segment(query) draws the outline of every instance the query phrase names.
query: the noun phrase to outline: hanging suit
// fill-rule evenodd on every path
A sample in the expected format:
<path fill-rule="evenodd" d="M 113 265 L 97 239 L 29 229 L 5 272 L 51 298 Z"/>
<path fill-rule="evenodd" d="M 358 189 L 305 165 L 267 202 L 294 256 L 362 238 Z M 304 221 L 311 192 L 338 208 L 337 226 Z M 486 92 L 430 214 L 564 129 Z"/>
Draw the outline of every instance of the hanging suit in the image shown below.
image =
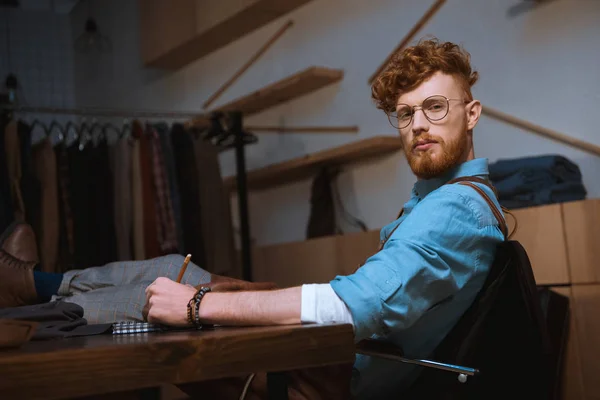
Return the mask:
<path fill-rule="evenodd" d="M 132 250 L 133 219 L 133 198 L 132 175 L 132 160 L 133 144 L 126 138 L 121 138 L 116 142 L 112 148 L 112 162 L 114 197 L 114 220 L 117 251 L 117 259 L 124 261 L 133 259 Z"/>
<path fill-rule="evenodd" d="M 45 272 L 57 272 L 60 224 L 59 215 L 59 201 L 57 169 L 57 163 L 56 156 L 49 138 L 46 138 L 34 147 L 32 155 L 33 167 L 34 172 L 41 185 L 41 202 L 40 234 L 36 234 L 37 236 L 40 257 L 41 269 Z"/>
<path fill-rule="evenodd" d="M 25 207 L 20 185 L 22 173 L 20 142 L 19 142 L 17 122 L 13 120 L 6 125 L 4 141 L 5 146 L 7 170 L 10 183 L 10 192 L 13 204 L 14 218 L 21 221 L 25 220 Z"/>

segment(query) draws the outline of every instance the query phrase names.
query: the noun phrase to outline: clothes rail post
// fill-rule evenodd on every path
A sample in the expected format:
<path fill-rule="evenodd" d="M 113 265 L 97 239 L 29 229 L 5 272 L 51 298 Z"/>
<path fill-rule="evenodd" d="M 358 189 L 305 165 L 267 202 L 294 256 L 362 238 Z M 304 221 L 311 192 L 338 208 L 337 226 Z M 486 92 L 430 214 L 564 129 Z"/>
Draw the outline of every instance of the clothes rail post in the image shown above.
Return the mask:
<path fill-rule="evenodd" d="M 252 281 L 252 269 L 251 248 L 248 208 L 247 174 L 246 174 L 244 133 L 242 123 L 242 113 L 237 111 L 229 113 L 231 125 L 231 132 L 234 136 L 236 159 L 236 175 L 241 236 L 242 270 L 243 280 Z"/>

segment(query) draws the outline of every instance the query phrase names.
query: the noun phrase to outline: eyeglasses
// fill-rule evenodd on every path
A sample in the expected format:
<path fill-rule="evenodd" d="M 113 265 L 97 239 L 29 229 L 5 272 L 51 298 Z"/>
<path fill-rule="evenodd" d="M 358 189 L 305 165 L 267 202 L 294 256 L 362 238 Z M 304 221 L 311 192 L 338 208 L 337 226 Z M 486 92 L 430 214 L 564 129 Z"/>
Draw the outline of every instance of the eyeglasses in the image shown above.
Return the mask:
<path fill-rule="evenodd" d="M 450 99 L 440 95 L 434 95 L 425 99 L 421 105 L 412 106 L 405 104 L 398 104 L 395 112 L 387 113 L 388 119 L 392 126 L 397 129 L 402 129 L 409 126 L 417 109 L 421 109 L 426 117 L 429 121 L 438 121 L 446 117 L 449 111 L 449 101 L 463 101 L 466 105 L 470 102 L 462 99 Z"/>

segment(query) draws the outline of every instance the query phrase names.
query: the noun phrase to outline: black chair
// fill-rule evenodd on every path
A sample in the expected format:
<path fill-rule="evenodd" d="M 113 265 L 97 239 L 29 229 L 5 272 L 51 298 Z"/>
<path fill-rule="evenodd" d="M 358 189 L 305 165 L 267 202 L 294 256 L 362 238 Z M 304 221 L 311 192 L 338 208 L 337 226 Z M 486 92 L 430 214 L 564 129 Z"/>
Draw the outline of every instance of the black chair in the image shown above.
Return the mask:
<path fill-rule="evenodd" d="M 528 255 L 518 241 L 509 240 L 500 244 L 487 280 L 471 306 L 432 354 L 425 355 L 426 361 L 402 358 L 401 349 L 386 343 L 367 340 L 358 344 L 357 353 L 423 365 L 421 373 L 406 393 L 399 393 L 399 398 L 410 399 L 551 399 L 559 398 L 564 349 L 568 330 L 568 298 L 536 286 Z"/>

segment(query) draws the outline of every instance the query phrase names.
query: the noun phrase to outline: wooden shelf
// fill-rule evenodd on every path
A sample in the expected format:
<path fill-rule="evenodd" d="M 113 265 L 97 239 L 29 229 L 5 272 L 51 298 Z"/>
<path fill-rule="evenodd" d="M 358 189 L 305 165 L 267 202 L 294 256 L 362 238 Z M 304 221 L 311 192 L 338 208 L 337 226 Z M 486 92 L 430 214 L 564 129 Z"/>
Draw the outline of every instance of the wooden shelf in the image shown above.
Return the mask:
<path fill-rule="evenodd" d="M 217 50 L 224 47 L 246 35 L 307 3 L 313 0 L 258 0 L 230 1 L 222 0 L 215 4 L 187 0 L 175 9 L 171 2 L 140 0 L 142 39 L 142 49 L 145 65 L 158 68 L 176 70 Z M 223 9 L 228 10 L 229 15 L 223 15 Z"/>
<path fill-rule="evenodd" d="M 401 149 L 401 141 L 400 137 L 384 136 L 374 137 L 354 142 L 338 147 L 322 151 L 248 172 L 247 176 L 248 190 L 260 190 L 308 178 L 313 175 L 321 168 L 325 166 L 335 166 L 362 161 L 370 158 L 395 152 Z M 224 178 L 224 184 L 227 190 L 232 191 L 236 190 L 236 176 Z"/>
<path fill-rule="evenodd" d="M 230 111 L 235 110 L 243 112 L 246 117 L 291 100 L 295 99 L 341 80 L 344 74 L 342 70 L 332 69 L 321 67 L 311 67 L 306 69 L 231 102 L 215 109 L 214 111 Z M 200 117 L 191 121 L 189 125 L 198 126 L 205 126 L 208 122 L 207 117 Z"/>

